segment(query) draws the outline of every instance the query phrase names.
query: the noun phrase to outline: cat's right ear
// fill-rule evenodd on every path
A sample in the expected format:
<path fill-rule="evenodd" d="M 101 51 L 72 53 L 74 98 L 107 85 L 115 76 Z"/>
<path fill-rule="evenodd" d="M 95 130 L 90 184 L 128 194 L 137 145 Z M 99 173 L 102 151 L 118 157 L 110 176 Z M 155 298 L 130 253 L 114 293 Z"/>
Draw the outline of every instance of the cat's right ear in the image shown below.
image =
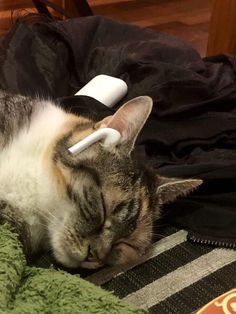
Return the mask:
<path fill-rule="evenodd" d="M 111 116 L 106 117 L 101 121 L 97 123 L 95 127 L 96 129 L 101 128 L 111 128 L 117 130 L 121 135 L 120 146 L 121 144 L 123 149 L 129 153 L 131 152 L 135 143 L 136 139 L 138 135 L 145 123 L 151 112 L 153 103 L 151 98 L 147 96 L 141 96 L 133 99 L 129 101 L 119 108 L 115 114 Z"/>
<path fill-rule="evenodd" d="M 158 176 L 157 177 L 158 183 L 157 192 L 156 190 L 159 205 L 161 205 L 169 203 L 174 201 L 179 197 L 187 195 L 189 193 L 194 190 L 200 185 L 204 182 L 200 179 L 190 179 L 170 178 Z"/>

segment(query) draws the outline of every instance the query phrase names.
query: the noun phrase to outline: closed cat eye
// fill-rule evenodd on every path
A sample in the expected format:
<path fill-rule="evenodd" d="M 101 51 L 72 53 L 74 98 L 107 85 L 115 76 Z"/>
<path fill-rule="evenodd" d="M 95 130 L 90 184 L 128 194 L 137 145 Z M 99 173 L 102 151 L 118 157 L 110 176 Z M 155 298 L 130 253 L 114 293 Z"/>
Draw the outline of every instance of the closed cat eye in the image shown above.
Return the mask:
<path fill-rule="evenodd" d="M 129 210 L 133 208 L 134 206 L 134 200 L 132 199 L 129 201 L 122 201 L 115 206 L 112 212 L 114 214 L 118 214 L 122 211 L 125 210 Z"/>
<path fill-rule="evenodd" d="M 104 226 L 107 216 L 107 211 L 105 202 L 102 192 L 101 194 L 102 203 L 103 211 L 103 218 L 104 216 L 103 220 L 102 227 Z"/>
<path fill-rule="evenodd" d="M 106 221 L 106 217 L 107 215 L 105 202 L 102 192 L 101 194 L 102 206 L 103 214 L 103 218 L 98 226 L 94 229 L 93 228 L 93 232 L 90 234 L 100 234 L 102 232 L 104 225 Z"/>
<path fill-rule="evenodd" d="M 126 206 L 127 205 L 126 202 L 122 201 L 121 202 L 117 204 L 114 208 L 112 212 L 113 214 L 117 214 L 123 210 Z"/>

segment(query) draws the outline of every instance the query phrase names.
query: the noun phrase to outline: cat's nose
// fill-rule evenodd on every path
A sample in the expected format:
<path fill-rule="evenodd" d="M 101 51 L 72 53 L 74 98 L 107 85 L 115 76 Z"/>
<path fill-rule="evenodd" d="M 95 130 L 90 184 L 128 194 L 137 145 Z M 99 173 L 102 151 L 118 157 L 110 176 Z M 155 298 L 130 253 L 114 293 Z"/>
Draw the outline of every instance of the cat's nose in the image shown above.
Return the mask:
<path fill-rule="evenodd" d="M 97 250 L 94 250 L 91 246 L 90 244 L 88 248 L 87 260 L 99 260 L 98 255 L 96 251 Z"/>
<path fill-rule="evenodd" d="M 101 247 L 97 248 L 93 247 L 90 245 L 88 251 L 87 259 L 90 261 L 104 261 L 106 258 L 109 252 L 109 249 L 106 249 Z"/>

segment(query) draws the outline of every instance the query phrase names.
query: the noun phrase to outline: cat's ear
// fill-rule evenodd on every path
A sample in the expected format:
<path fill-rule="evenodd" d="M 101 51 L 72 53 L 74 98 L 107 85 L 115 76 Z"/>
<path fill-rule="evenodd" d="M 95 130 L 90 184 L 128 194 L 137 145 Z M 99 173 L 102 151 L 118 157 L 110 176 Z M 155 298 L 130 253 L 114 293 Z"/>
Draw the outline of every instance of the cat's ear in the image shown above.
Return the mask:
<path fill-rule="evenodd" d="M 126 145 L 126 146 L 130 152 L 132 150 L 136 139 L 138 135 L 145 123 L 151 112 L 153 103 L 151 98 L 147 96 L 140 96 L 129 101 L 119 108 L 115 114 L 107 117 L 101 121 L 97 123 L 95 127 L 96 129 L 101 128 L 112 128 L 116 130 L 121 134 L 121 138 L 120 143 L 122 145 Z"/>
<path fill-rule="evenodd" d="M 159 205 L 161 205 L 175 201 L 179 196 L 184 196 L 195 189 L 204 182 L 200 179 L 177 179 L 162 177 L 158 176 L 158 185 L 156 193 L 157 193 L 158 201 Z"/>

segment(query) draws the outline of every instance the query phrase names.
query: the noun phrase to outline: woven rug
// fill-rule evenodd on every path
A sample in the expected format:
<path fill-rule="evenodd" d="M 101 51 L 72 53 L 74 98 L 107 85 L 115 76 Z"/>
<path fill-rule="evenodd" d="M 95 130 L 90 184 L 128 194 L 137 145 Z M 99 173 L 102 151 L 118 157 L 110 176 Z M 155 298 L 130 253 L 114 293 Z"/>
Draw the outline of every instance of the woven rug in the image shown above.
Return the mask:
<path fill-rule="evenodd" d="M 174 313 L 189 314 L 194 312 L 214 298 L 236 286 L 236 250 L 217 248 L 192 243 L 186 240 L 187 232 L 170 227 L 165 230 L 164 238 L 153 244 L 153 248 L 150 254 L 137 264 L 123 269 L 118 269 L 113 267 L 100 270 L 84 278 L 106 289 L 114 292 L 114 294 L 128 302 L 149 310 L 150 313 L 156 313 L 165 314 Z"/>
<path fill-rule="evenodd" d="M 93 283 L 107 290 L 112 291 L 115 295 L 129 303 L 145 309 L 151 313 L 164 314 L 193 314 L 200 308 L 218 296 L 236 287 L 236 250 L 212 247 L 202 244 L 197 244 L 187 241 L 187 232 L 184 230 L 179 230 L 173 227 L 166 227 L 161 230 L 162 238 L 153 242 L 152 250 L 137 263 L 122 268 L 110 267 L 94 271 L 82 269 L 71 270 L 65 269 L 76 276 L 80 276 Z M 50 256 L 45 254 L 37 257 L 31 264 L 42 267 L 52 267 L 61 269 Z"/>

